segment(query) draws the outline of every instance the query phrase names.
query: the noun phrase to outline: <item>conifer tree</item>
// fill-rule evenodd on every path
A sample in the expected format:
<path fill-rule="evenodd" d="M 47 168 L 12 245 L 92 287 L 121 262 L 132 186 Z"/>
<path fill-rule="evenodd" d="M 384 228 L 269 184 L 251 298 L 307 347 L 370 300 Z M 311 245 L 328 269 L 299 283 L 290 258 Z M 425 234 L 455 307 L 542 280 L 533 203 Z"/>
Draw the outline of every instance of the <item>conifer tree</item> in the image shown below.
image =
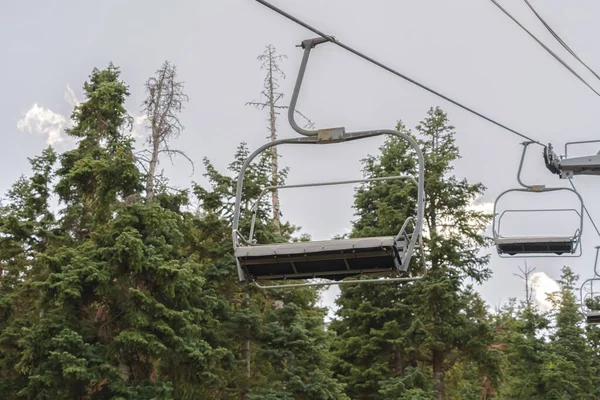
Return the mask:
<path fill-rule="evenodd" d="M 201 203 L 201 222 L 204 232 L 204 247 L 199 251 L 210 255 L 211 261 L 207 263 L 205 275 L 210 281 L 209 285 L 219 295 L 222 306 L 220 337 L 224 340 L 223 345 L 232 350 L 236 361 L 232 363 L 227 373 L 228 383 L 219 393 L 220 398 L 246 398 L 254 400 L 283 399 L 345 399 L 339 384 L 331 375 L 330 360 L 328 356 L 329 336 L 325 331 L 323 320 L 326 311 L 316 306 L 319 293 L 313 289 L 280 290 L 265 292 L 238 281 L 235 261 L 231 255 L 231 224 L 237 174 L 242 164 L 249 154 L 246 146 L 242 143 L 229 167 L 233 177 L 219 173 L 209 161 L 205 160 L 206 175 L 209 179 L 210 189 L 196 186 L 195 191 Z M 267 198 L 257 199 L 263 188 L 270 185 L 271 155 L 267 154 L 249 167 L 244 181 L 240 225 L 242 232 L 248 232 L 251 219 L 251 209 L 258 201 L 255 237 L 258 243 L 270 243 L 306 239 L 306 237 L 293 237 L 298 228 L 282 220 L 278 227 L 271 217 L 271 205 Z M 245 351 L 250 352 L 251 365 L 248 370 Z M 243 349 L 243 343 L 249 339 L 249 348 Z M 247 304 L 243 304 L 246 292 L 248 296 Z"/>
<path fill-rule="evenodd" d="M 119 78 L 120 70 L 111 64 L 106 70 L 94 70 L 84 86 L 86 99 L 73 112 L 75 126 L 66 132 L 79 140 L 77 147 L 60 155 L 60 166 L 56 172 L 58 180 L 55 189 L 63 206 L 57 234 L 40 259 L 44 269 L 31 284 L 41 292 L 37 306 L 40 317 L 27 329 L 21 343 L 23 348 L 18 368 L 29 380 L 21 394 L 31 398 L 71 399 L 76 398 L 135 398 L 140 399 L 197 398 L 196 393 L 221 379 L 212 373 L 214 365 L 225 352 L 210 343 L 210 336 L 204 327 L 213 324 L 212 311 L 216 305 L 215 299 L 204 292 L 200 264 L 186 256 L 188 243 L 193 235 L 189 222 L 190 216 L 182 210 L 187 201 L 185 194 L 157 193 L 158 201 L 145 203 L 140 194 L 143 189 L 143 176 L 137 168 L 127 125 L 130 119 L 123 106 L 129 90 Z"/>
<path fill-rule="evenodd" d="M 53 214 L 49 211 L 48 204 L 51 192 L 51 183 L 53 166 L 56 160 L 56 153 L 49 147 L 41 155 L 30 160 L 33 172 L 31 177 L 21 177 L 8 192 L 5 203 L 0 209 L 0 399 L 16 399 L 21 388 L 27 385 L 27 375 L 19 373 L 15 366 L 19 361 L 22 348 L 20 342 L 21 330 L 30 326 L 37 317 L 34 309 L 39 293 L 29 282 L 40 270 L 39 259 L 52 239 L 55 220 Z"/>
<path fill-rule="evenodd" d="M 585 331 L 581 325 L 582 319 L 574 292 L 574 285 L 578 278 L 569 267 L 563 267 L 560 281 L 560 292 L 551 295 L 551 300 L 556 311 L 554 316 L 555 324 L 552 334 L 550 335 L 549 358 L 545 363 L 543 370 L 543 381 L 547 389 L 546 398 L 551 399 L 573 398 L 584 399 L 592 399 L 597 398 L 598 385 L 600 381 L 597 376 L 597 371 L 594 367 L 594 355 L 591 347 L 585 336 Z"/>
<path fill-rule="evenodd" d="M 543 381 L 543 371 L 545 362 L 551 357 L 549 353 L 550 349 L 545 337 L 541 333 L 548 329 L 550 322 L 544 314 L 540 313 L 535 305 L 526 301 L 517 306 L 515 300 L 504 306 L 496 320 L 496 342 L 505 344 L 503 348 L 505 359 L 502 383 L 498 389 L 499 399 L 546 399 L 547 391 Z"/>
<path fill-rule="evenodd" d="M 424 231 L 429 272 L 425 279 L 411 284 L 343 287 L 339 300 L 339 319 L 331 324 L 336 333 L 337 376 L 347 385 L 350 398 L 385 399 L 390 385 L 403 386 L 403 390 L 414 390 L 421 396 L 431 396 L 438 399 L 446 398 L 445 375 L 460 360 L 472 360 L 480 377 L 486 376 L 496 382 L 498 371 L 498 353 L 488 349 L 493 337 L 483 302 L 466 280 L 481 283 L 491 275 L 485 266 L 489 257 L 479 255 L 480 249 L 489 242 L 481 234 L 490 217 L 469 208 L 473 201 L 484 192 L 484 187 L 481 183 L 472 184 L 451 175 L 453 161 L 460 157 L 454 138 L 455 133 L 444 112 L 437 108 L 429 111 L 424 121 L 416 127 L 416 138 L 424 154 L 426 173 L 425 181 L 426 203 Z M 352 236 L 395 235 L 406 217 L 415 213 L 416 189 L 410 182 L 389 182 L 371 182 L 358 189 L 355 199 L 356 219 Z M 364 177 L 369 178 L 410 173 L 416 175 L 416 157 L 406 141 L 395 138 L 386 140 L 379 156 L 370 156 L 364 162 Z M 400 122 L 396 129 L 412 135 Z"/>

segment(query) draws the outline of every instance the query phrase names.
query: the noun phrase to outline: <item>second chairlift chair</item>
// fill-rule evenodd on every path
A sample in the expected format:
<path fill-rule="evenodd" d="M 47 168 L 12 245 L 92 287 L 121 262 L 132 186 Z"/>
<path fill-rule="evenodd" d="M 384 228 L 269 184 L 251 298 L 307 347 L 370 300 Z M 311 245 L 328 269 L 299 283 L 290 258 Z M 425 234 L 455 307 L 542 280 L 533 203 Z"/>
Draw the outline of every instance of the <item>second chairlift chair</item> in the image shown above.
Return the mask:
<path fill-rule="evenodd" d="M 527 149 L 532 142 L 525 142 L 518 171 L 517 179 L 522 188 L 510 189 L 505 191 L 498 196 L 494 204 L 493 234 L 495 244 L 500 257 L 515 256 L 528 257 L 573 256 L 577 257 L 581 255 L 580 243 L 583 226 L 583 199 L 575 190 L 564 187 L 547 187 L 543 185 L 525 185 L 521 179 L 521 173 Z M 500 231 L 502 219 L 506 214 L 511 213 L 554 212 L 566 212 L 573 212 L 577 217 L 578 227 L 572 235 L 538 236 L 501 236 Z M 575 194 L 579 202 L 579 207 L 567 209 L 545 209 L 541 208 L 529 209 L 511 209 L 498 213 L 497 209 L 499 200 L 507 194 L 513 192 L 521 192 L 542 194 L 543 193 L 566 191 Z M 575 254 L 578 249 L 579 253 Z"/>
<path fill-rule="evenodd" d="M 396 275 L 407 271 L 412 257 L 415 251 L 423 252 L 421 231 L 423 226 L 425 201 L 424 180 L 424 161 L 421 149 L 413 138 L 401 132 L 393 130 L 380 130 L 348 132 L 342 127 L 314 130 L 306 130 L 297 125 L 294 118 L 296 105 L 310 52 L 316 45 L 333 40 L 326 38 L 303 40 L 302 45 L 304 53 L 288 111 L 288 120 L 293 129 L 305 137 L 275 140 L 260 147 L 246 159 L 239 173 L 237 184 L 232 235 L 234 251 L 240 281 L 252 282 L 260 288 L 278 288 L 346 283 L 380 283 L 417 280 L 423 276 L 395 277 L 386 279 L 342 280 L 348 277 L 354 277 L 364 274 L 374 275 L 383 273 Z M 418 159 L 418 177 L 403 175 L 360 180 L 314 183 L 263 188 L 260 198 L 270 190 L 345 184 L 363 182 L 405 179 L 417 186 L 416 214 L 407 218 L 395 236 L 345 239 L 321 241 L 266 244 L 257 244 L 253 238 L 256 213 L 255 207 L 247 240 L 239 230 L 243 183 L 245 173 L 252 160 L 271 147 L 286 144 L 309 144 L 316 145 L 331 144 L 379 136 L 391 135 L 407 141 L 413 148 Z M 309 282 L 266 286 L 260 285 L 258 281 L 304 280 L 316 278 L 329 279 L 329 282 L 321 283 Z M 422 258 L 424 273 L 426 264 Z"/>
<path fill-rule="evenodd" d="M 600 324 L 600 310 L 595 305 L 597 297 L 600 296 L 598 292 L 594 290 L 593 282 L 600 282 L 600 275 L 598 271 L 598 262 L 600 251 L 600 245 L 596 249 L 596 253 L 594 265 L 594 276 L 584 281 L 580 287 L 580 291 L 581 313 L 585 316 L 587 324 L 596 325 Z M 588 293 L 584 293 L 584 289 L 587 284 L 591 285 Z M 587 304 L 588 297 L 591 301 L 592 307 Z"/>

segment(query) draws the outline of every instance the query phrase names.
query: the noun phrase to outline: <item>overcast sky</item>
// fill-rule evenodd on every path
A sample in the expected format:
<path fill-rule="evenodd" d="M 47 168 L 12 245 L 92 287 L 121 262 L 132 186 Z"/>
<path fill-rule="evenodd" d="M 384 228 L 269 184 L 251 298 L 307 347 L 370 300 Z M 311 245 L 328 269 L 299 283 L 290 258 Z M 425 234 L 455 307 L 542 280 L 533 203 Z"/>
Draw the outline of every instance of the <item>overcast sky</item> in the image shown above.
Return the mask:
<path fill-rule="evenodd" d="M 83 98 L 81 87 L 94 67 L 105 68 L 111 61 L 120 68 L 132 94 L 126 103 L 131 114 L 138 117 L 144 96 L 143 83 L 166 59 L 176 64 L 190 99 L 182 118 L 186 129 L 176 144 L 198 164 L 194 175 L 186 162 L 162 163 L 175 185 L 186 188 L 192 180 L 203 183 L 201 159 L 207 155 L 219 169 L 225 169 L 241 140 L 254 149 L 267 140 L 265 114 L 244 104 L 260 97 L 263 75 L 256 58 L 269 43 L 289 57 L 281 64 L 288 78 L 280 83 L 283 91 L 290 95 L 302 52 L 296 45 L 314 35 L 251 0 L 158 1 L 154 0 L 86 2 L 71 0 L 41 2 L 5 0 L 0 3 L 0 32 L 2 95 L 0 99 L 0 129 L 2 133 L 0 189 L 3 193 L 28 167 L 27 157 L 36 156 L 51 140 L 60 151 L 70 146 L 61 135 L 75 104 Z M 600 99 L 570 74 L 487 0 L 434 1 L 350 0 L 272 0 L 277 5 L 352 46 L 414 78 L 518 130 L 560 150 L 566 141 L 597 139 L 597 113 Z M 324 44 L 313 51 L 298 107 L 320 127 L 345 126 L 347 130 L 393 128 L 398 119 L 413 128 L 433 105 L 443 107 L 456 129 L 458 142 L 463 158 L 456 163 L 455 175 L 486 184 L 487 192 L 477 203 L 491 203 L 500 192 L 517 186 L 516 176 L 522 140 L 334 46 Z M 350 229 L 353 188 L 337 188 L 282 191 L 283 216 L 317 239 L 325 239 Z M 282 163 L 291 168 L 288 183 L 360 178 L 360 159 L 377 151 L 380 139 L 313 148 L 282 147 Z M 570 46 L 590 65 L 600 69 L 600 58 L 595 40 L 600 34 L 600 3 L 592 0 L 580 1 L 568 8 L 562 0 L 533 0 L 533 4 Z M 540 286 L 551 286 L 562 265 L 569 265 L 584 278 L 592 274 L 595 247 L 600 240 L 585 220 L 582 258 L 531 259 L 527 262 L 537 268 Z M 494 277 L 479 289 L 492 307 L 523 293 L 523 285 L 513 274 L 524 259 L 499 259 L 491 248 Z M 513 233 L 572 233 L 573 217 L 548 215 L 541 220 L 509 219 L 505 228 Z M 520 0 L 506 0 L 501 3 L 597 87 L 599 83 L 563 52 Z M 567 184 L 545 170 L 540 147 L 532 147 L 523 174 L 527 182 L 563 186 Z M 534 206 L 578 207 L 575 197 L 512 196 L 503 202 L 506 207 L 526 208 Z M 590 213 L 600 219 L 598 177 L 576 177 L 575 182 L 587 202 Z M 279 123 L 280 137 L 295 136 L 283 117 Z M 576 149 L 581 154 L 598 152 L 596 145 Z M 137 133 L 143 134 L 143 119 L 138 119 Z"/>

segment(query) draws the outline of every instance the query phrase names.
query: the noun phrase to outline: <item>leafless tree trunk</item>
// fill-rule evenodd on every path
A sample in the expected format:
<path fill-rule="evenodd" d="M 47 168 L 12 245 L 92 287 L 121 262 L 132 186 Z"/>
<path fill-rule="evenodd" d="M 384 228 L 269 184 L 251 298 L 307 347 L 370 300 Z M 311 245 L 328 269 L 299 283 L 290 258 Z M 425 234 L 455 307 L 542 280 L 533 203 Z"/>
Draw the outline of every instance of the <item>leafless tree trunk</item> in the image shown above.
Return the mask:
<path fill-rule="evenodd" d="M 274 46 L 268 45 L 265 50 L 258 58 L 261 63 L 261 69 L 265 70 L 266 74 L 260 101 L 247 102 L 247 105 L 252 105 L 262 110 L 268 108 L 269 115 L 268 120 L 269 139 L 274 142 L 277 138 L 277 117 L 280 109 L 287 109 L 287 106 L 277 104 L 283 97 L 283 93 L 279 92 L 279 78 L 285 78 L 285 74 L 280 67 L 280 62 L 287 56 L 278 54 Z M 271 185 L 276 186 L 280 184 L 281 180 L 279 165 L 278 160 L 279 156 L 276 146 L 270 150 L 271 162 Z M 273 189 L 272 194 L 273 221 L 278 232 L 281 233 L 281 210 L 279 196 L 279 192 Z M 301 113 L 296 112 L 306 120 L 308 126 L 313 126 L 312 122 Z"/>
<path fill-rule="evenodd" d="M 530 279 L 530 275 L 534 272 L 536 268 L 529 267 L 525 260 L 525 265 L 523 269 L 521 266 L 518 267 L 522 274 L 512 274 L 522 279 L 525 283 L 526 299 L 526 303 L 528 307 L 532 303 L 532 289 Z"/>
<path fill-rule="evenodd" d="M 267 57 L 269 66 L 267 74 L 269 95 L 269 99 L 275 99 L 275 91 L 273 77 L 274 68 L 277 67 L 276 62 L 277 61 L 274 57 L 274 48 L 270 45 L 267 49 L 268 53 Z M 274 221 L 275 226 L 279 234 L 281 234 L 281 223 L 280 218 L 281 214 L 280 205 L 279 194 L 277 190 L 272 191 L 272 201 Z M 271 179 L 271 185 L 276 186 L 279 182 L 278 152 L 276 147 L 272 147 Z M 269 106 L 270 140 L 274 141 L 277 139 L 275 101 L 269 101 Z"/>
<path fill-rule="evenodd" d="M 156 174 L 160 154 L 165 153 L 171 158 L 175 155 L 182 155 L 193 164 L 183 151 L 169 148 L 169 141 L 179 136 L 183 128 L 178 115 L 183 109 L 183 105 L 189 98 L 183 91 L 184 83 L 176 81 L 176 67 L 166 60 L 160 69 L 156 71 L 156 75 L 148 79 L 145 84 L 147 97 L 143 104 L 143 109 L 146 114 L 148 124 L 151 132 L 147 140 L 150 147 L 137 157 L 147 162 L 146 177 L 146 198 L 151 201 L 155 193 Z"/>

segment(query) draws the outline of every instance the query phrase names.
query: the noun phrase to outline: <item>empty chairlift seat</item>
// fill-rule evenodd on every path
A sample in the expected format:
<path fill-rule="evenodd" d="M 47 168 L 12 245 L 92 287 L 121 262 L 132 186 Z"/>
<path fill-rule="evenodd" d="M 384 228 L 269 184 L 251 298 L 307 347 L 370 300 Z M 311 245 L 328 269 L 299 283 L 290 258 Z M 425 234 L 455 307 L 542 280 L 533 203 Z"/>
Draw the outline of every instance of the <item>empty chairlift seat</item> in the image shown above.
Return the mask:
<path fill-rule="evenodd" d="M 571 256 L 580 250 L 579 246 L 583 224 L 583 203 L 578 193 L 568 188 L 547 188 L 540 186 L 535 187 L 512 189 L 503 192 L 496 200 L 494 207 L 493 236 L 497 251 L 501 257 L 520 256 L 548 257 L 557 256 Z M 525 214 L 540 213 L 557 214 L 567 212 L 575 216 L 578 227 L 571 234 L 553 235 L 504 235 L 500 232 L 503 218 L 508 214 L 515 213 Z M 568 191 L 575 194 L 579 201 L 579 207 L 555 209 L 550 208 L 518 209 L 508 209 L 498 213 L 498 206 L 499 199 L 511 192 L 521 192 L 542 194 L 557 191 Z M 549 218 L 545 221 L 557 223 L 557 219 Z M 522 224 L 524 219 L 520 218 Z M 553 226 L 549 224 L 545 226 Z"/>
<path fill-rule="evenodd" d="M 388 273 L 407 269 L 402 264 L 402 260 L 405 250 L 406 241 L 402 240 L 398 241 L 393 237 L 382 237 L 358 238 L 322 241 L 287 243 L 239 247 L 235 249 L 235 254 L 240 264 L 251 277 L 256 280 L 273 280 L 319 278 L 338 280 L 362 274 Z"/>
<path fill-rule="evenodd" d="M 552 254 L 561 255 L 564 253 L 574 253 L 577 242 L 575 238 L 570 236 L 526 236 L 524 237 L 499 237 L 495 240 L 498 251 L 501 254 L 515 255 L 520 254 Z"/>
<path fill-rule="evenodd" d="M 339 141 L 340 137 L 346 140 L 353 140 L 387 134 L 396 136 L 406 140 L 415 148 L 419 163 L 419 176 L 403 175 L 365 179 L 267 187 L 260 193 L 252 210 L 252 218 L 247 239 L 239 230 L 240 217 L 244 174 L 252 160 L 271 147 L 280 144 L 294 143 L 322 145 L 328 137 L 321 136 L 314 138 L 282 139 L 268 143 L 251 154 L 242 166 L 238 177 L 232 234 L 234 251 L 240 281 L 252 282 L 265 281 L 325 279 L 334 283 L 349 277 L 360 275 L 386 275 L 390 281 L 404 281 L 418 279 L 414 277 L 403 277 L 393 276 L 407 272 L 413 252 L 422 250 L 421 230 L 423 223 L 425 198 L 424 189 L 424 161 L 417 143 L 409 136 L 397 131 L 381 130 L 356 134 L 348 133 L 334 138 L 331 143 Z M 396 236 L 373 237 L 261 244 L 255 242 L 254 235 L 258 205 L 264 195 L 270 191 L 295 188 L 304 188 L 336 185 L 366 182 L 373 184 L 382 184 L 394 180 L 403 180 L 417 187 L 416 214 L 405 219 Z M 360 283 L 382 281 L 376 278 L 360 280 Z M 291 285 L 307 285 L 313 283 L 305 282 Z M 269 287 L 256 284 L 262 288 Z"/>
<path fill-rule="evenodd" d="M 584 315 L 588 324 L 595 325 L 600 324 L 600 310 L 597 309 L 600 304 L 600 300 L 598 290 L 600 287 L 600 275 L 598 269 L 598 264 L 600 253 L 600 246 L 597 246 L 592 278 L 586 279 L 582 284 L 580 288 L 580 305 L 582 314 Z"/>
<path fill-rule="evenodd" d="M 586 322 L 589 324 L 595 325 L 600 324 L 600 311 L 595 311 L 593 312 L 589 312 L 585 314 L 586 318 Z"/>

